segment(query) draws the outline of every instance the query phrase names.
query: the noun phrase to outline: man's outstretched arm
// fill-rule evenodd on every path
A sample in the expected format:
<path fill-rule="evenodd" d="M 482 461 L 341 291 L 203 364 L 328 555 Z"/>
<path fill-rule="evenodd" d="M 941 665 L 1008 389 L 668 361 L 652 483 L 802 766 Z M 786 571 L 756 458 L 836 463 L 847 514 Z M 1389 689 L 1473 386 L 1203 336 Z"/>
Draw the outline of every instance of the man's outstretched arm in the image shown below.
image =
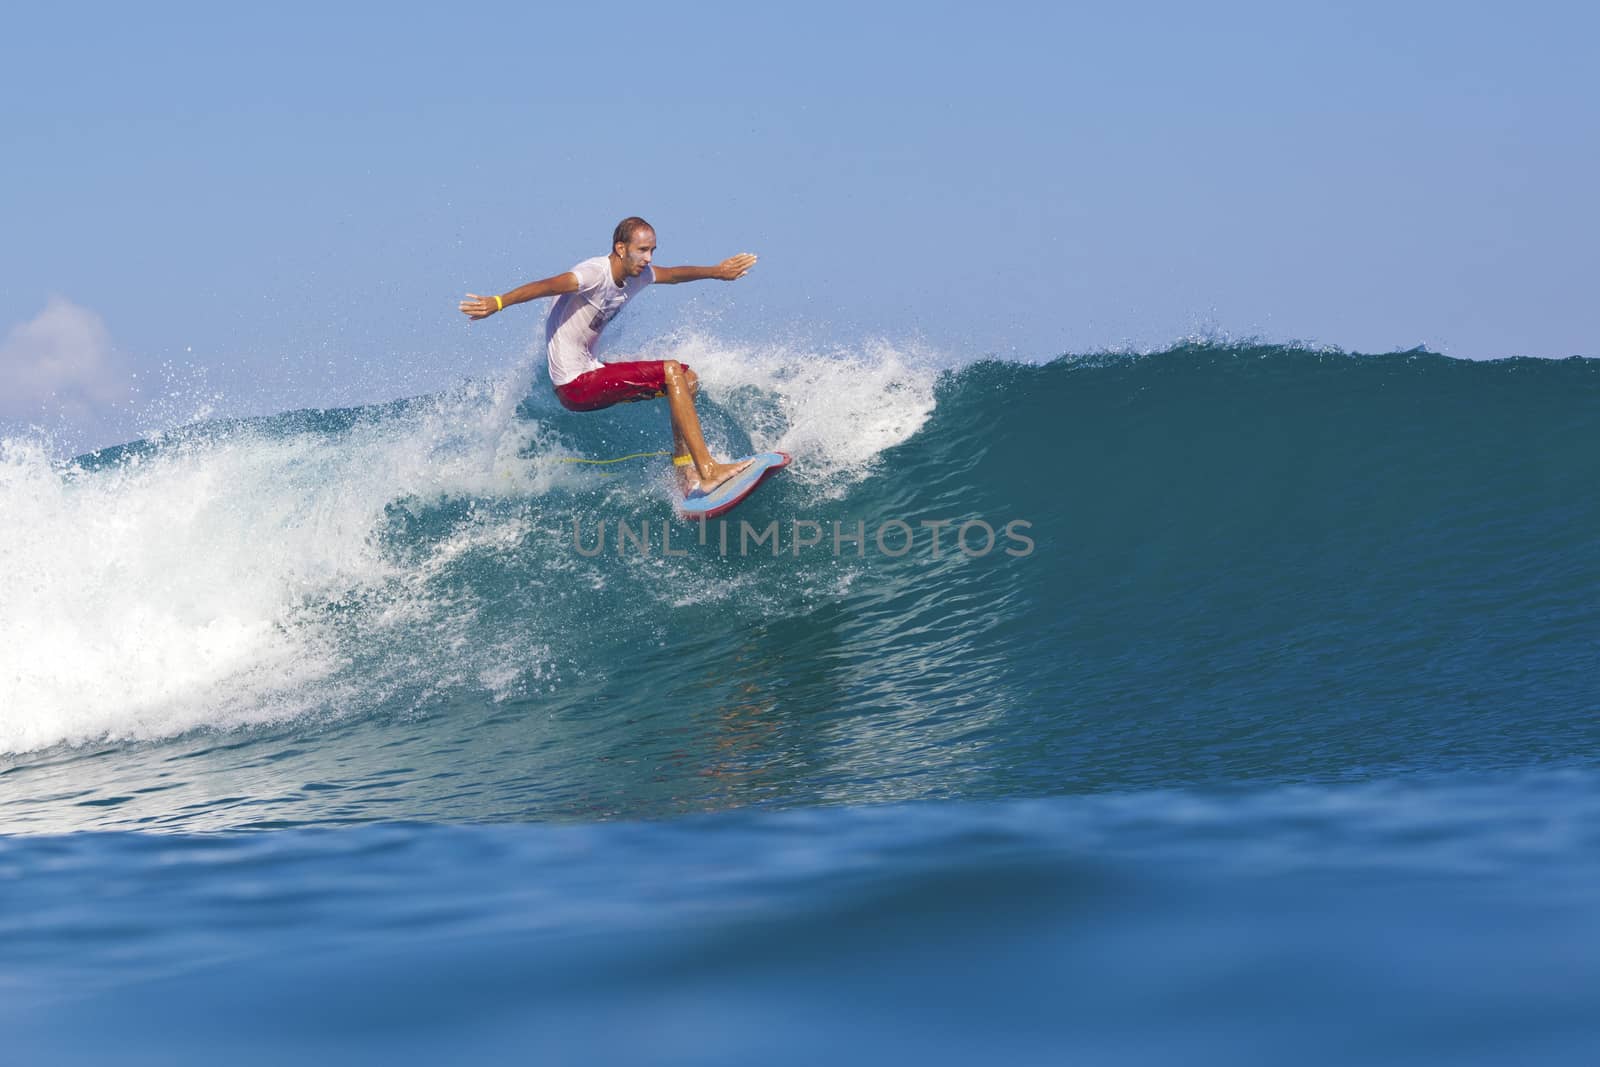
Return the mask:
<path fill-rule="evenodd" d="M 568 272 L 524 285 L 500 296 L 486 297 L 470 293 L 458 305 L 460 310 L 474 320 L 484 318 L 514 304 L 577 291 L 580 284 L 576 273 Z"/>
<path fill-rule="evenodd" d="M 687 266 L 679 267 L 652 267 L 655 284 L 670 284 L 711 279 L 731 281 L 744 276 L 757 261 L 757 256 L 749 253 L 741 253 L 722 262 L 716 266 L 706 267 Z"/>

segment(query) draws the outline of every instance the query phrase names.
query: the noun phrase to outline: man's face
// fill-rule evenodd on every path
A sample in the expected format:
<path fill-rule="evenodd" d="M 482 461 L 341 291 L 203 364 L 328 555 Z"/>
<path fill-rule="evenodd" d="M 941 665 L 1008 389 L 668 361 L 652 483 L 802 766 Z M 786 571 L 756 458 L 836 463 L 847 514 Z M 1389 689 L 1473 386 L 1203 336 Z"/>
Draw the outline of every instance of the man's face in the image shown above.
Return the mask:
<path fill-rule="evenodd" d="M 620 244 L 616 245 L 623 262 L 625 277 L 637 277 L 651 263 L 656 246 L 656 236 L 651 229 L 639 229 L 633 234 L 629 243 L 625 245 Z"/>

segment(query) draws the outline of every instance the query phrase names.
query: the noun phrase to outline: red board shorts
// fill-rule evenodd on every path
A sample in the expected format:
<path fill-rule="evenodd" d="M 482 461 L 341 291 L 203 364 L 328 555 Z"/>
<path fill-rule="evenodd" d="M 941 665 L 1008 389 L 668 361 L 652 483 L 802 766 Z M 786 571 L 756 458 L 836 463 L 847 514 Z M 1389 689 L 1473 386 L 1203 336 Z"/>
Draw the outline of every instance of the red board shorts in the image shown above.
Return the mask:
<path fill-rule="evenodd" d="M 584 373 L 571 381 L 555 387 L 555 393 L 563 407 L 575 411 L 593 411 L 617 404 L 663 397 L 666 392 L 664 360 L 609 363 Z M 689 365 L 679 363 L 684 372 L 689 372 Z"/>

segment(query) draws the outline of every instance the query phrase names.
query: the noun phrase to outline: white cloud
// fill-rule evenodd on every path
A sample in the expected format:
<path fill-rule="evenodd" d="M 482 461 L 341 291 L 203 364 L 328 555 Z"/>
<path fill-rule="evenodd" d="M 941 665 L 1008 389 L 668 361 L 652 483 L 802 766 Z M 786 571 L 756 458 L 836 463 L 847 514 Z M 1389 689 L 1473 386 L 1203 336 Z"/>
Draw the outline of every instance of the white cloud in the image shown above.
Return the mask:
<path fill-rule="evenodd" d="M 12 328 L 0 344 L 0 418 L 59 420 L 75 426 L 96 423 L 130 397 L 131 385 L 127 365 L 114 348 L 103 320 L 95 312 L 54 296 L 34 319 Z"/>

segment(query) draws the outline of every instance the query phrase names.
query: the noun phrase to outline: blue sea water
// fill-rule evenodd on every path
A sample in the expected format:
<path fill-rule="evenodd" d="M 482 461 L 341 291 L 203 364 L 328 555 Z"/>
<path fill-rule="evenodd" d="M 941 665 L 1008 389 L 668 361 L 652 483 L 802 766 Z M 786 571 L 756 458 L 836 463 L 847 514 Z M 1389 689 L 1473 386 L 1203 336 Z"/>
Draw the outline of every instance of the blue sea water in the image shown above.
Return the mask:
<path fill-rule="evenodd" d="M 779 448 L 795 461 L 719 524 L 673 522 L 665 460 L 569 463 L 660 449 L 666 429 L 660 405 L 568 414 L 522 376 L 379 406 L 200 424 L 64 463 L 23 437 L 0 443 L 0 1012 L 9 1060 L 21 1063 L 281 1062 L 307 1054 L 360 1062 L 877 1062 L 897 1053 L 929 1062 L 1587 1063 L 1600 1027 L 1600 360 L 1461 362 L 1418 351 L 1376 356 L 1211 342 L 1154 353 L 938 368 L 888 347 L 822 359 L 686 337 L 663 344 L 701 371 L 708 436 L 726 454 Z"/>

